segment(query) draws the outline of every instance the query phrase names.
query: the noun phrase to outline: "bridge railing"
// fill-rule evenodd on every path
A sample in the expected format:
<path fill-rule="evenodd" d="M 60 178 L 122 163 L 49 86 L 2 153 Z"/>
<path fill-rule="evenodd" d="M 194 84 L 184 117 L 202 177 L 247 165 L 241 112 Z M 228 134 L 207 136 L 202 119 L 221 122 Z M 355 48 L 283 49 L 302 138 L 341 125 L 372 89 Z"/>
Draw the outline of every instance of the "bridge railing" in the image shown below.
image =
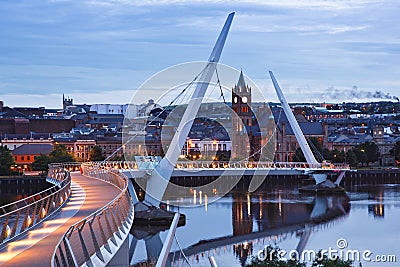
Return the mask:
<path fill-rule="evenodd" d="M 237 168 L 246 169 L 267 169 L 265 168 L 274 169 L 316 169 L 320 168 L 325 169 L 349 169 L 349 166 L 345 164 L 335 164 L 327 163 L 315 164 L 311 164 L 304 162 L 228 162 L 206 161 L 183 161 L 177 163 L 176 168 L 181 169 L 216 169 L 214 168 L 233 169 Z"/>
<path fill-rule="evenodd" d="M 229 162 L 207 161 L 202 161 L 178 161 L 176 165 L 176 169 L 199 169 L 228 168 L 240 168 L 255 169 L 259 168 L 284 169 L 284 168 L 291 169 L 295 168 L 298 169 L 302 168 L 317 169 L 321 168 L 323 169 L 342 170 L 346 170 L 350 169 L 348 164 L 342 163 L 328 163 L 310 164 L 306 162 L 247 162 L 243 161 L 239 162 Z M 102 168 L 109 169 L 153 169 L 157 163 L 153 162 L 122 161 L 115 161 L 109 162 L 101 163 Z"/>
<path fill-rule="evenodd" d="M 128 234 L 133 222 L 133 218 L 134 214 L 132 201 L 128 188 L 129 179 L 123 174 L 114 169 L 106 168 L 102 165 L 98 163 L 86 163 L 82 165 L 82 173 L 90 177 L 100 179 L 109 183 L 122 190 L 114 199 L 100 209 L 96 211 L 72 226 L 68 229 L 59 242 L 54 251 L 51 262 L 51 266 L 81 266 L 85 264 L 88 266 L 105 266 L 117 250 Z"/>
<path fill-rule="evenodd" d="M 59 209 L 63 205 L 70 195 L 70 189 L 71 179 L 69 171 L 69 168 L 74 168 L 78 165 L 72 164 L 50 164 L 47 179 L 48 181 L 55 185 L 38 193 L 25 198 L 0 207 L 0 245 L 4 244 L 14 239 L 43 221 Z"/>

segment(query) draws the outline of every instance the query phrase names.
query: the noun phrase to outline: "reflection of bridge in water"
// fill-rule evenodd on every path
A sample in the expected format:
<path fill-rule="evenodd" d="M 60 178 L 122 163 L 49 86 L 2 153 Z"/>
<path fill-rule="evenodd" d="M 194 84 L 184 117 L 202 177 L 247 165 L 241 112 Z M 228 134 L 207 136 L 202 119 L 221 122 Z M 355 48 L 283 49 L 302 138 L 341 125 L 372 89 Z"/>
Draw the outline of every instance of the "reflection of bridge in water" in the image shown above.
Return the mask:
<path fill-rule="evenodd" d="M 244 194 L 232 193 L 232 221 L 233 231 L 232 235 L 206 240 L 202 240 L 195 244 L 183 250 L 190 263 L 196 263 L 203 260 L 208 261 L 208 257 L 213 256 L 219 256 L 227 254 L 234 254 L 244 267 L 246 261 L 259 250 L 263 249 L 265 245 L 276 243 L 294 236 L 299 237 L 299 241 L 296 250 L 300 253 L 303 251 L 312 233 L 332 226 L 344 217 L 350 210 L 350 204 L 347 196 L 317 196 L 301 202 L 297 200 L 288 198 L 282 200 L 280 192 L 278 198 L 271 198 L 260 195 L 256 198 Z M 185 266 L 187 263 L 179 251 L 170 253 L 169 258 L 172 262 L 172 266 Z"/>

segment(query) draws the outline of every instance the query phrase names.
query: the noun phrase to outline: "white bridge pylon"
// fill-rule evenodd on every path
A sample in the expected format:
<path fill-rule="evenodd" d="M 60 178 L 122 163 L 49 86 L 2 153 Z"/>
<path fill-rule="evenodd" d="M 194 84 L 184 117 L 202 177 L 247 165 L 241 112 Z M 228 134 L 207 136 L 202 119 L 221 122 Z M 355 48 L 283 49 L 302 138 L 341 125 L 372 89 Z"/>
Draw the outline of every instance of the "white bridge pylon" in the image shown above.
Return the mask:
<path fill-rule="evenodd" d="M 228 16 L 209 58 L 208 63 L 203 70 L 199 80 L 189 102 L 171 142 L 171 143 L 164 157 L 153 171 L 147 181 L 146 190 L 146 200 L 155 206 L 158 206 L 164 194 L 180 154 L 201 104 L 212 77 L 215 72 L 235 13 L 231 12 Z"/>
<path fill-rule="evenodd" d="M 308 164 L 317 166 L 322 167 L 321 163 L 318 162 L 313 154 L 309 145 L 305 138 L 305 137 L 290 107 L 286 100 L 282 91 L 272 72 L 273 71 L 269 71 L 270 76 L 282 107 L 292 129 Z M 339 183 L 333 183 L 329 180 L 327 180 L 327 174 L 312 174 L 312 176 L 315 180 L 317 185 L 324 183 L 324 185 L 331 188 L 336 187 Z M 341 182 L 340 181 L 343 176 L 341 173 L 337 182 Z"/>

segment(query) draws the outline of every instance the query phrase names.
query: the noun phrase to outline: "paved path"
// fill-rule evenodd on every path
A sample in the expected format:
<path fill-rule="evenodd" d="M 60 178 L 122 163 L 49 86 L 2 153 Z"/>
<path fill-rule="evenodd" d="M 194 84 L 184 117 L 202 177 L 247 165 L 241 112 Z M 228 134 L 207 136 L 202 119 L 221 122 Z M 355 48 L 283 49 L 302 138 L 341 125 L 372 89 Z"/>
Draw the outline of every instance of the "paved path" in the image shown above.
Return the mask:
<path fill-rule="evenodd" d="M 62 208 L 61 212 L 57 213 L 53 218 L 47 220 L 35 229 L 30 231 L 18 240 L 9 243 L 4 249 L 0 251 L 0 265 L 5 266 L 50 266 L 51 257 L 55 247 L 62 236 L 70 226 L 102 207 L 113 199 L 120 193 L 119 189 L 112 185 L 97 179 L 87 177 L 75 172 L 71 173 L 72 178 L 72 182 L 71 186 L 72 192 L 69 202 Z"/>

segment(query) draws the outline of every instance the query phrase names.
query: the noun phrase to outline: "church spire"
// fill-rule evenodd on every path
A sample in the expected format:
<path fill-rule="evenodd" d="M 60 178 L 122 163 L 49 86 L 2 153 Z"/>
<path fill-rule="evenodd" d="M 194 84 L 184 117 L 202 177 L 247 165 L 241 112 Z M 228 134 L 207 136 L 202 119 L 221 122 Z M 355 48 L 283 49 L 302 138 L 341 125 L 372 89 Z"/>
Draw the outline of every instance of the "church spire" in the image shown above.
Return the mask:
<path fill-rule="evenodd" d="M 243 74 L 243 71 L 241 70 L 239 78 L 237 85 L 237 87 L 245 88 L 246 86 Z"/>

